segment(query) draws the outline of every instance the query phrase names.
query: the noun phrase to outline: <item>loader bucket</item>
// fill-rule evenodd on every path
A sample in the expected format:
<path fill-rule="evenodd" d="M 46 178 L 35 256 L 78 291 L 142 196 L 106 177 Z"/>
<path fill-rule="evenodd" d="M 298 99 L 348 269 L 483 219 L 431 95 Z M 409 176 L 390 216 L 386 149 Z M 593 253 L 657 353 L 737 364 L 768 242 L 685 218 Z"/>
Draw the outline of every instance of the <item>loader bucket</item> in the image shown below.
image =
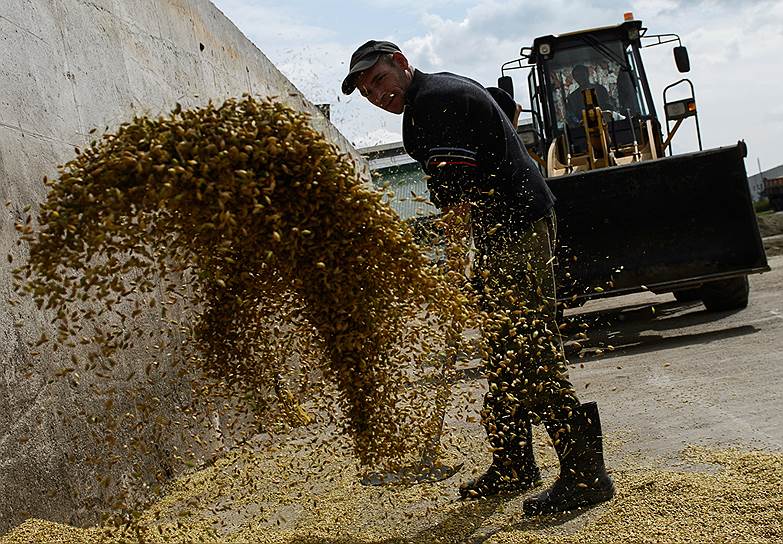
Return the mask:
<path fill-rule="evenodd" d="M 733 147 L 725 147 L 650 161 L 547 179 L 557 199 L 556 210 L 558 221 L 558 292 L 560 300 L 577 300 L 650 289 L 656 293 L 699 284 L 702 280 L 721 279 L 769 270 L 752 204 L 743 159 L 743 143 Z"/>

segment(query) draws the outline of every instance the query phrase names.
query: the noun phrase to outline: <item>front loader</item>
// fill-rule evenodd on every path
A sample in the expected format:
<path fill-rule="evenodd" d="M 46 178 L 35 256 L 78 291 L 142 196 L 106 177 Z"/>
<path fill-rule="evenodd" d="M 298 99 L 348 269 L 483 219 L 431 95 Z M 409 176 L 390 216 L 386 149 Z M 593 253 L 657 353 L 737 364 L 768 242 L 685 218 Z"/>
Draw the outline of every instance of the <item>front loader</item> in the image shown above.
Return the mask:
<path fill-rule="evenodd" d="M 769 271 L 753 207 L 743 160 L 747 153 L 745 143 L 703 151 L 693 84 L 685 78 L 664 90 L 666 136 L 658 117 L 642 61 L 641 48 L 681 41 L 675 34 L 652 35 L 629 13 L 622 24 L 559 35 L 542 36 L 521 50 L 521 58 L 505 63 L 497 85 L 514 95 L 512 71 L 529 68 L 528 82 L 531 124 L 517 128 L 531 156 L 537 161 L 557 199 L 555 209 L 558 220 L 558 283 L 560 303 L 574 307 L 589 299 L 649 290 L 655 293 L 673 292 L 677 300 L 702 300 L 708 310 L 721 311 L 744 308 L 748 300 L 748 274 Z M 672 156 L 671 142 L 684 121 L 695 120 L 700 151 Z M 691 69 L 686 49 L 681 44 L 674 48 L 675 60 L 680 73 Z M 688 98 L 668 101 L 671 89 L 688 87 Z"/>

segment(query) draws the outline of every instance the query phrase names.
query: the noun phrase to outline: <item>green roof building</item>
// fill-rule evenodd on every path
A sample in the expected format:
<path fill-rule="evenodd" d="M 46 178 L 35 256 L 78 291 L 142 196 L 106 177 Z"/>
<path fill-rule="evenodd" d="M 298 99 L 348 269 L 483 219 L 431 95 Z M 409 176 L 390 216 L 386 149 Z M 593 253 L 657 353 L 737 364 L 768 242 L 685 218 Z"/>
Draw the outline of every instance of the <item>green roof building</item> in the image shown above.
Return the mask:
<path fill-rule="evenodd" d="M 429 194 L 425 179 L 425 175 L 418 163 L 407 155 L 401 142 L 385 144 L 359 149 L 359 153 L 368 160 L 374 185 L 380 188 L 385 186 L 389 192 L 393 192 L 394 196 L 389 197 L 390 204 L 403 220 L 408 220 L 427 217 L 437 214 L 437 210 L 429 201 Z"/>

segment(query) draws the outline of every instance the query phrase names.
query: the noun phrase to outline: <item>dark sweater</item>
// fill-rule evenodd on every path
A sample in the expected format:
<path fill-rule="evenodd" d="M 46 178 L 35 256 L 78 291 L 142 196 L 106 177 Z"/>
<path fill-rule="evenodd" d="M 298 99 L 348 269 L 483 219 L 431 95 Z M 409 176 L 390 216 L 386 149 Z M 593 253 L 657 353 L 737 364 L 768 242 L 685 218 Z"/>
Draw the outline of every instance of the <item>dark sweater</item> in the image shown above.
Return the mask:
<path fill-rule="evenodd" d="M 406 103 L 403 121 L 403 143 L 408 154 L 420 163 L 429 177 L 427 182 L 432 201 L 439 209 L 468 201 L 471 205 L 471 218 L 479 241 L 491 231 L 508 234 L 529 227 L 531 223 L 549 214 L 554 204 L 554 198 L 537 167 L 528 154 L 507 116 L 486 89 L 475 81 L 450 73 L 427 74 L 416 70 L 405 97 Z"/>

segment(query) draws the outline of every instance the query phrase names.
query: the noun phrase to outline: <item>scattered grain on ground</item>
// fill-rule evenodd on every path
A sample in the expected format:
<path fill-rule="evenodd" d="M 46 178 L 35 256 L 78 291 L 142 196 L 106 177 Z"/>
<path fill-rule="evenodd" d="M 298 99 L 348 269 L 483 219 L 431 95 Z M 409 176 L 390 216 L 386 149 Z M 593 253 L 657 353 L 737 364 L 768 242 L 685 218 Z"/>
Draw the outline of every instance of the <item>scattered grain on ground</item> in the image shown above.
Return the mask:
<path fill-rule="evenodd" d="M 463 502 L 443 494 L 442 484 L 391 489 L 363 488 L 355 483 L 356 473 L 335 471 L 332 479 L 309 492 L 294 484 L 294 493 L 281 493 L 272 483 L 271 468 L 284 459 L 271 460 L 259 452 L 255 458 L 246 455 L 240 465 L 263 484 L 240 503 L 222 503 L 222 509 L 216 508 L 218 496 L 206 485 L 213 477 L 199 472 L 181 479 L 171 488 L 171 494 L 143 513 L 141 527 L 143 542 L 195 542 L 322 543 L 339 544 L 464 542 L 485 541 L 489 544 L 558 544 L 643 542 L 780 542 L 783 538 L 783 455 L 778 453 L 688 447 L 683 454 L 683 465 L 676 468 L 651 467 L 640 464 L 614 472 L 619 495 L 611 502 L 584 512 L 530 520 L 521 515 L 522 496 Z M 0 544 L 66 541 L 90 544 L 102 536 L 109 542 L 138 542 L 137 533 L 120 538 L 102 529 L 82 530 L 38 520 L 30 520 L 1 539 Z M 236 465 L 240 455 L 203 471 L 223 473 L 227 490 L 240 484 Z M 260 520 L 262 507 L 276 511 L 275 520 Z M 231 531 L 224 531 L 228 524 L 216 522 L 220 518 L 233 518 Z M 438 510 L 426 509 L 435 504 Z"/>

